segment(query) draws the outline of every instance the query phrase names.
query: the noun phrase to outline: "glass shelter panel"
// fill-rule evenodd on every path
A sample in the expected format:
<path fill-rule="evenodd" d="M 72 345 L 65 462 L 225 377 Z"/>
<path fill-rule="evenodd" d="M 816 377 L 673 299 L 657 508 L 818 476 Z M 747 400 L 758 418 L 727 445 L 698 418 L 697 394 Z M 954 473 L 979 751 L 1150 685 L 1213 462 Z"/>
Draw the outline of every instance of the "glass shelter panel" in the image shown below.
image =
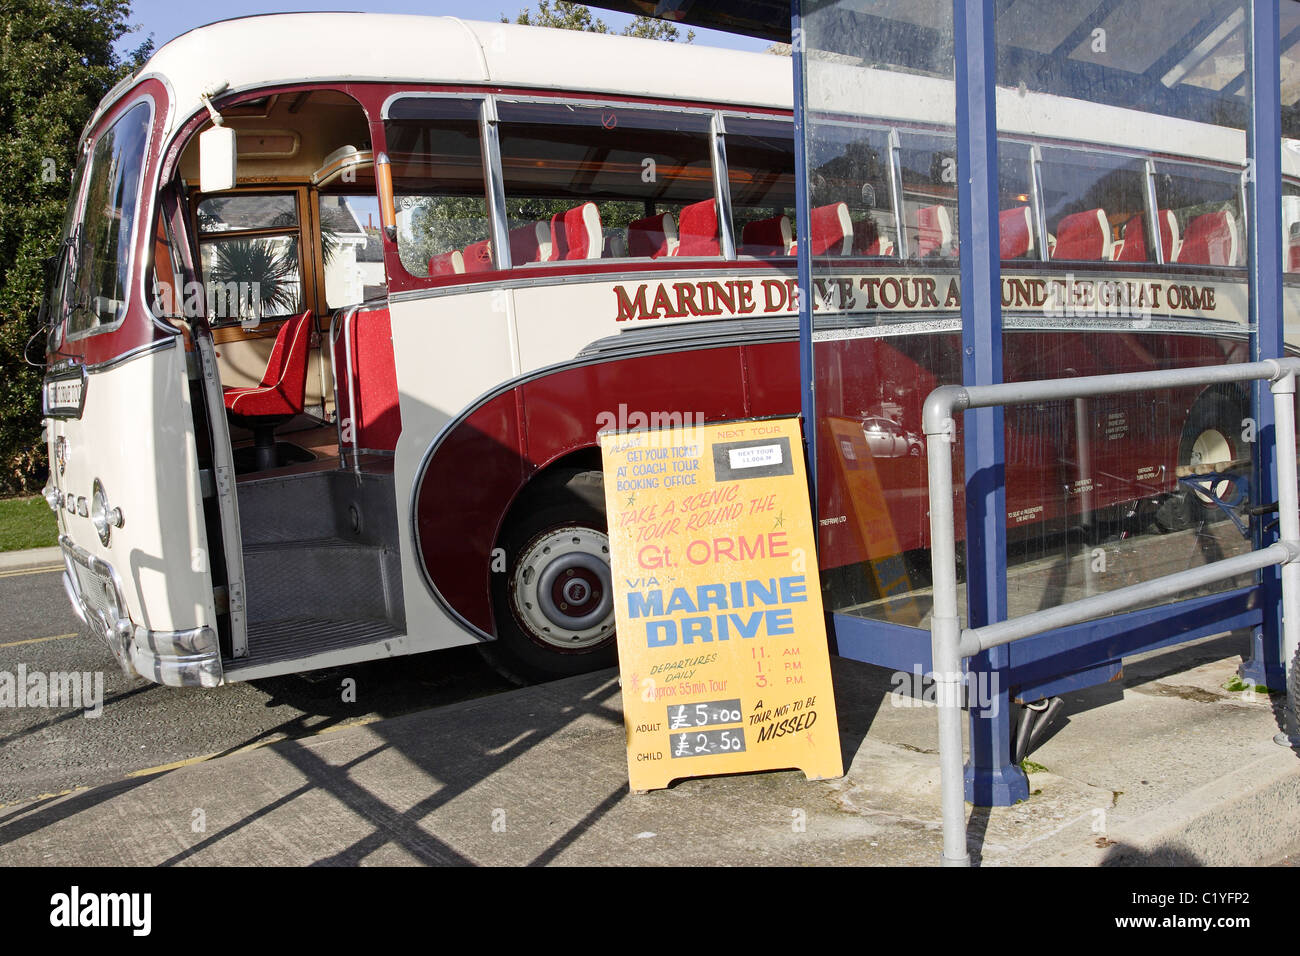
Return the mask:
<path fill-rule="evenodd" d="M 925 445 L 921 420 L 922 402 L 935 387 L 962 381 L 957 226 L 957 184 L 951 2 L 885 3 L 862 5 L 815 5 L 804 9 L 807 174 L 809 182 L 809 237 L 812 262 L 814 350 L 818 455 L 818 512 L 824 599 L 829 611 L 914 627 L 927 626 L 930 607 Z M 960 441 L 955 470 L 957 488 L 962 487 Z"/>
<path fill-rule="evenodd" d="M 1080 4 L 1057 0 L 1012 0 L 999 6 L 996 33 L 997 165 L 998 254 L 1001 261 L 1002 379 L 1020 381 L 1215 365 L 1249 360 L 1251 328 L 1246 273 L 1245 167 L 1249 85 L 1244 72 L 1248 20 L 1244 4 L 1177 0 Z M 806 5 L 803 12 L 807 171 L 810 196 L 819 501 L 824 592 L 831 610 L 897 623 L 927 625 L 929 527 L 921 405 L 935 386 L 962 380 L 957 186 L 968 178 L 957 167 L 950 2 Z M 1249 550 L 1250 389 L 1218 387 L 1010 407 L 1004 417 L 1007 557 L 1011 616 Z M 1287 316 L 1295 315 L 1300 286 L 1300 117 L 1300 3 L 1282 4 L 1283 236 Z M 954 478 L 965 485 L 959 439 Z"/>
<path fill-rule="evenodd" d="M 1283 0 L 1279 12 L 1280 94 L 1282 118 L 1282 254 L 1283 264 L 1285 337 L 1288 344 L 1300 343 L 1300 112 L 1296 109 L 1300 100 L 1300 3 L 1289 0 Z"/>
<path fill-rule="evenodd" d="M 1010 382 L 1217 365 L 1250 359 L 1242 187 L 1248 106 L 1244 70 L 1245 10 L 1240 4 L 1165 0 L 1089 5 L 1016 1 L 997 20 L 1000 147 L 1028 143 L 1031 232 L 1046 254 L 1003 264 L 1003 377 Z M 1009 616 L 1013 617 L 1250 550 L 1246 496 L 1250 478 L 1249 388 L 1231 386 L 1161 391 L 1008 407 L 1004 421 Z M 1250 583 L 1245 579 L 1216 586 L 1219 591 Z"/>

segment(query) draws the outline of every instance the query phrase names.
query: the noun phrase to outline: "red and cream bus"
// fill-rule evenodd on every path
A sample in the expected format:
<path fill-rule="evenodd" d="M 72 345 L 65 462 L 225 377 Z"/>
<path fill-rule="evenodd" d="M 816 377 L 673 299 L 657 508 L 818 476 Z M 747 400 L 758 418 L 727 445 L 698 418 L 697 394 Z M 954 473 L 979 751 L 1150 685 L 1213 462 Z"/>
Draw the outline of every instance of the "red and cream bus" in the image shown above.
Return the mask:
<path fill-rule="evenodd" d="M 613 617 L 598 431 L 798 413 L 795 251 L 806 241 L 814 258 L 817 362 L 838 374 L 819 394 L 819 427 L 845 444 L 841 466 L 867 448 L 874 475 L 870 502 L 824 462 L 819 482 L 820 558 L 830 608 L 871 608 L 882 596 L 881 562 L 896 560 L 923 577 L 928 532 L 920 406 L 933 386 L 960 380 L 960 304 L 951 87 L 926 77 L 862 70 L 865 117 L 824 117 L 810 155 L 811 235 L 796 236 L 790 58 L 455 19 L 329 13 L 267 16 L 216 23 L 176 38 L 104 99 L 83 136 L 51 308 L 44 400 L 51 473 L 46 497 L 58 515 L 69 599 L 128 670 L 161 684 L 206 685 L 476 643 L 507 673 L 533 680 L 613 663 Z M 999 100 L 1006 379 L 1222 363 L 1247 357 L 1241 131 L 1012 91 Z M 1234 390 L 1119 398 L 1106 402 L 1008 411 L 1008 527 L 1065 533 L 1078 522 L 1135 521 L 1174 532 L 1204 505 L 1179 487 L 1177 465 L 1241 458 L 1245 395 Z M 1300 157 L 1284 149 L 1286 230 L 1300 223 Z M 619 492 L 661 479 L 652 461 Z"/>

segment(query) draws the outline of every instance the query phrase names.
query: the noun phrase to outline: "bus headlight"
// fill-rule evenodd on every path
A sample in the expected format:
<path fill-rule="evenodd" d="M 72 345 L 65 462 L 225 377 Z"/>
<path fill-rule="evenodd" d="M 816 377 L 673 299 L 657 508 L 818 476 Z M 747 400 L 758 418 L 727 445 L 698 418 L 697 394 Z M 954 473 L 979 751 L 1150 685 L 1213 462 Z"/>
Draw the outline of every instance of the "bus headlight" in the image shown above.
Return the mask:
<path fill-rule="evenodd" d="M 52 479 L 43 489 L 42 494 L 51 510 L 57 512 L 61 503 L 61 497 L 59 491 L 54 485 Z"/>
<path fill-rule="evenodd" d="M 122 528 L 123 520 L 120 508 L 111 508 L 101 482 L 96 478 L 93 484 L 93 490 L 90 511 L 90 518 L 103 545 L 108 546 L 112 528 Z"/>

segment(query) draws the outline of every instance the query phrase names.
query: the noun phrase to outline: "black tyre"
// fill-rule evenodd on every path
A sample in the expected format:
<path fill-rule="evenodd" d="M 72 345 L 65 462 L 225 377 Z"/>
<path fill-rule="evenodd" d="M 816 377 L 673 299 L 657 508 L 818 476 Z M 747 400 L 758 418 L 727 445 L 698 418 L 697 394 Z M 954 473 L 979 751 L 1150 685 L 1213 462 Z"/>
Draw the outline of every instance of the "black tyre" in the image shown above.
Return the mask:
<path fill-rule="evenodd" d="M 1243 435 L 1248 415 L 1247 396 L 1235 389 L 1211 390 L 1202 395 L 1192 407 L 1181 435 L 1177 465 L 1207 464 L 1251 457 L 1251 450 Z M 1206 494 L 1181 488 L 1161 503 L 1156 512 L 1156 522 L 1164 531 L 1177 531 L 1198 525 L 1204 521 L 1219 521 L 1227 516 Z M 1215 486 L 1215 492 L 1222 497 L 1230 494 L 1230 485 L 1225 481 Z"/>
<path fill-rule="evenodd" d="M 493 600 L 497 640 L 480 646 L 483 654 L 498 671 L 516 683 L 530 683 L 577 675 L 616 664 L 614 611 L 602 474 L 597 471 L 568 470 L 547 478 L 523 500 L 498 543 L 505 553 L 506 571 L 493 574 Z"/>

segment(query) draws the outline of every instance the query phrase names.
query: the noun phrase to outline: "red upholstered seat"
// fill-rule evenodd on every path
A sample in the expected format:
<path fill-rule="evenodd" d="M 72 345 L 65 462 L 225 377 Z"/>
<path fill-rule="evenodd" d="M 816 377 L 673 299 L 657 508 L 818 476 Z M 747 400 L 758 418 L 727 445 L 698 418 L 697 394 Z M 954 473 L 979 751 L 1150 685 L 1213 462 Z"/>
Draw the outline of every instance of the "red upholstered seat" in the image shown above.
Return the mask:
<path fill-rule="evenodd" d="M 1122 241 L 1115 259 L 1119 261 L 1148 261 L 1145 236 L 1145 214 L 1139 214 L 1132 217 L 1124 227 Z M 1168 210 L 1158 210 L 1160 226 L 1162 252 L 1165 263 L 1173 261 L 1178 234 L 1177 222 L 1172 212 Z"/>
<path fill-rule="evenodd" d="M 259 471 L 276 467 L 277 461 L 274 433 L 275 427 L 303 411 L 311 335 L 311 310 L 284 322 L 278 332 L 266 370 L 259 385 L 251 388 L 226 389 L 223 394 L 224 404 L 230 416 L 239 424 L 252 429 L 255 437 L 255 460 Z"/>
<path fill-rule="evenodd" d="M 456 274 L 465 273 L 465 266 L 463 254 L 458 249 L 448 252 L 436 255 L 429 259 L 428 268 L 428 276 Z"/>
<path fill-rule="evenodd" d="M 855 254 L 867 256 L 893 256 L 896 252 L 892 241 L 879 235 L 878 227 L 874 219 L 867 217 L 855 223 L 853 227 L 853 250 Z"/>
<path fill-rule="evenodd" d="M 721 254 L 719 238 L 717 209 L 715 200 L 710 199 L 686 206 L 681 210 L 679 218 L 679 243 L 675 256 L 717 256 Z"/>
<path fill-rule="evenodd" d="M 1030 206 L 1018 206 L 999 212 L 999 234 L 1000 256 L 1003 260 L 1023 257 L 1033 250 L 1033 232 Z"/>
<path fill-rule="evenodd" d="M 813 208 L 810 212 L 811 238 L 810 252 L 815 256 L 835 256 L 851 254 L 853 238 L 853 226 L 847 204 L 840 202 Z"/>
<path fill-rule="evenodd" d="M 1223 211 L 1200 215 L 1190 221 L 1177 258 L 1177 262 L 1222 266 L 1236 265 L 1238 246 L 1238 237 L 1235 218 L 1230 211 Z"/>
<path fill-rule="evenodd" d="M 394 450 L 401 431 L 401 423 L 390 317 L 386 307 L 359 310 L 349 318 L 346 310 L 335 321 L 344 321 L 341 333 L 333 336 L 332 366 L 335 374 L 337 415 L 341 426 L 341 448 L 346 453 L 390 452 Z"/>
<path fill-rule="evenodd" d="M 1052 251 L 1052 258 L 1060 260 L 1095 260 L 1110 259 L 1113 251 L 1108 220 L 1103 209 L 1097 208 L 1073 214 L 1062 218 L 1057 226 L 1056 244 Z"/>
<path fill-rule="evenodd" d="M 603 249 L 603 232 L 598 209 L 594 203 L 588 202 L 561 213 L 554 214 L 550 222 L 551 252 L 548 261 L 568 261 L 595 258 L 599 258 Z"/>
<path fill-rule="evenodd" d="M 918 208 L 917 213 L 917 247 L 915 255 L 919 257 L 948 254 L 952 242 L 953 234 L 950 215 L 947 208 L 941 204 Z"/>
<path fill-rule="evenodd" d="M 493 270 L 494 266 L 492 261 L 490 240 L 483 240 L 466 246 L 463 254 L 464 272 L 469 273 L 479 273 Z"/>
<path fill-rule="evenodd" d="M 781 215 L 746 223 L 742 229 L 742 241 L 741 252 L 746 255 L 759 256 L 789 256 L 792 239 L 792 230 L 789 216 Z"/>
<path fill-rule="evenodd" d="M 543 222 L 530 222 L 509 231 L 509 242 L 512 266 L 548 260 L 551 249 L 550 231 L 548 224 Z"/>
<path fill-rule="evenodd" d="M 224 390 L 224 405 L 230 413 L 243 418 L 298 415 L 303 411 L 310 339 L 311 310 L 283 322 L 278 333 L 266 369 L 259 386 Z"/>
<path fill-rule="evenodd" d="M 628 255 L 632 257 L 647 257 L 656 258 L 666 255 L 672 255 L 678 244 L 678 232 L 675 220 L 671 213 L 663 213 L 635 220 L 629 224 L 627 233 Z"/>

